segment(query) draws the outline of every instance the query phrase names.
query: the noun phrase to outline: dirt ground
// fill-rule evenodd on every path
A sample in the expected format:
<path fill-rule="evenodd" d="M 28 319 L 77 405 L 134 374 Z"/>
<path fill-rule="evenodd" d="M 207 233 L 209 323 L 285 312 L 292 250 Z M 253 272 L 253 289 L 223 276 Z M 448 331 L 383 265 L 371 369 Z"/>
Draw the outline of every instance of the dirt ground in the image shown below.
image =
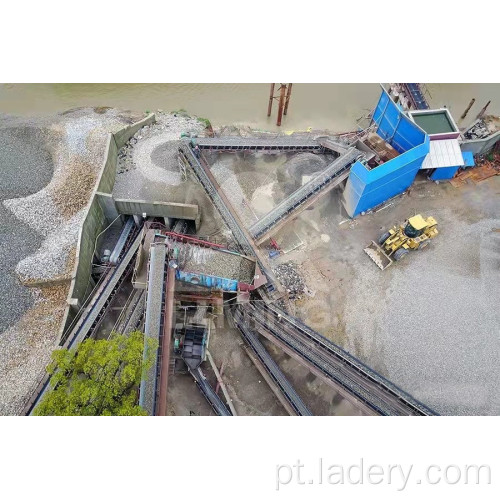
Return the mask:
<path fill-rule="evenodd" d="M 209 350 L 217 367 L 223 366 L 223 372 L 222 377 L 226 385 L 234 406 L 238 415 L 268 416 L 273 415 L 288 415 L 285 411 L 245 352 L 242 346 L 243 341 L 238 332 L 227 325 L 222 317 L 219 317 L 219 328 L 212 328 L 210 336 Z M 172 415 L 215 415 L 196 386 L 190 374 L 180 374 L 174 376 L 169 383 L 168 404 Z M 216 378 L 208 360 L 202 363 L 201 368 L 214 388 L 216 385 Z M 219 395 L 224 402 L 224 396 L 220 389 Z"/>
<path fill-rule="evenodd" d="M 500 233 L 493 230 L 500 228 L 500 177 L 495 177 L 476 185 L 472 183 L 457 189 L 447 182 L 431 183 L 422 172 L 407 193 L 390 201 L 383 209 L 352 220 L 348 218 L 342 204 L 342 188 L 336 188 L 286 226 L 275 237 L 289 252 L 269 262 L 270 267 L 289 261 L 295 262 L 312 296 L 305 294 L 291 305 L 298 317 L 439 413 L 453 415 L 500 415 L 500 397 L 498 393 L 500 350 L 500 312 L 497 307 L 500 296 Z M 288 155 L 249 159 L 252 155 L 219 155 L 213 165 L 223 187 L 241 214 L 249 207 L 246 223 L 251 224 L 297 187 L 288 185 L 287 165 L 304 175 L 314 173 L 316 166 L 309 157 L 294 163 Z M 424 251 L 414 253 L 383 271 L 379 270 L 363 251 L 364 246 L 397 223 L 417 213 L 435 216 L 440 234 Z M 212 339 L 211 350 L 219 363 L 226 358 L 230 390 L 241 414 L 276 414 L 269 404 L 260 407 L 261 393 L 274 400 L 272 393 L 261 386 L 253 396 L 254 384 L 260 377 L 239 344 L 239 336 L 226 332 L 225 341 L 232 342 L 231 347 L 217 346 L 217 336 Z M 357 410 L 341 399 L 285 354 L 266 343 L 268 348 L 303 399 L 315 414 L 357 414 Z"/>
<path fill-rule="evenodd" d="M 217 366 L 224 366 L 222 376 L 238 415 L 243 416 L 265 416 L 288 415 L 263 378 L 243 348 L 243 340 L 238 331 L 230 327 L 226 322 L 220 321 L 221 328 L 216 328 L 211 331 L 209 349 Z M 306 405 L 314 415 L 360 415 L 363 413 L 330 387 L 318 379 L 306 368 L 261 336 L 262 341 Z M 189 374 L 172 376 L 169 385 L 169 401 L 170 415 L 210 415 L 214 414 Z M 202 364 L 202 369 L 214 388 L 217 382 L 208 360 Z M 223 392 L 219 390 L 219 396 L 224 400 Z"/>
<path fill-rule="evenodd" d="M 420 174 L 409 193 L 394 200 L 381 211 L 349 220 L 341 203 L 341 190 L 337 188 L 283 229 L 282 233 L 295 232 L 304 243 L 299 249 L 272 261 L 272 265 L 292 260 L 299 264 L 299 270 L 314 297 L 305 295 L 295 303 L 296 314 L 308 324 L 343 347 L 438 412 L 444 414 L 500 414 L 500 399 L 497 389 L 500 378 L 499 362 L 500 354 L 500 313 L 498 309 L 500 294 L 500 234 L 492 230 L 500 227 L 500 177 L 495 177 L 476 185 L 472 184 L 456 189 L 447 182 L 436 185 Z M 416 213 L 434 216 L 438 222 L 439 235 L 424 251 L 414 253 L 383 271 L 379 270 L 363 251 L 364 247 L 394 224 Z"/>
<path fill-rule="evenodd" d="M 333 156 L 307 152 L 301 153 L 280 153 L 276 154 L 258 153 L 244 153 L 204 152 L 205 157 L 211 167 L 211 171 L 243 223 L 248 227 L 256 222 L 270 211 L 279 203 L 293 193 L 313 176 L 321 171 L 333 160 Z"/>
<path fill-rule="evenodd" d="M 275 237 L 288 252 L 269 262 L 270 268 L 290 260 L 296 263 L 310 293 L 293 302 L 294 313 L 306 323 L 341 346 L 440 414 L 459 415 L 500 415 L 500 396 L 497 390 L 500 380 L 500 311 L 497 306 L 500 295 L 500 233 L 493 230 L 500 228 L 500 177 L 494 177 L 477 185 L 471 184 L 456 189 L 447 182 L 432 183 L 421 173 L 407 193 L 389 202 L 381 210 L 350 220 L 341 204 L 342 188 L 334 189 L 282 229 Z M 245 223 L 250 226 L 324 166 L 328 159 L 313 155 L 268 155 L 218 154 L 209 159 L 215 176 Z M 238 332 L 220 328 L 212 337 L 209 348 L 218 365 L 225 361 L 225 379 L 237 410 L 241 415 L 269 415 L 285 413 L 241 347 Z M 371 240 L 416 213 L 435 216 L 440 235 L 423 251 L 414 253 L 381 272 L 362 250 Z M 315 415 L 360 413 L 282 352 L 266 344 L 286 375 Z M 194 413 L 209 414 L 210 410 L 189 378 L 173 390 L 193 391 Z M 189 414 L 188 408 L 180 402 L 173 410 L 176 414 Z M 207 376 L 214 377 L 208 366 Z"/>

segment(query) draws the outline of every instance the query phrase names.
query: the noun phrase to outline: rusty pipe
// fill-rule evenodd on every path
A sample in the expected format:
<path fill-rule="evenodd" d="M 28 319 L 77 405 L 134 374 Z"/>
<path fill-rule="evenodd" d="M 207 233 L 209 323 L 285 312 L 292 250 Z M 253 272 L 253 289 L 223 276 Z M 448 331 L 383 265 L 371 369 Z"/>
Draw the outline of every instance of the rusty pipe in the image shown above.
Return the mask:
<path fill-rule="evenodd" d="M 292 91 L 292 83 L 289 83 L 287 92 L 285 105 L 283 114 L 286 115 L 287 115 L 288 108 L 291 95 Z"/>
<path fill-rule="evenodd" d="M 168 265 L 167 276 L 167 285 L 165 301 L 165 312 L 163 329 L 162 350 L 160 377 L 160 383 L 158 401 L 158 416 L 167 416 L 167 397 L 168 383 L 170 364 L 170 347 L 172 332 L 174 295 L 175 287 L 175 269 L 169 266 Z"/>
<path fill-rule="evenodd" d="M 285 98 L 286 85 L 281 84 L 280 89 L 280 94 L 279 105 L 277 122 L 277 126 L 281 126 L 281 123 L 283 114 L 283 110 Z"/>

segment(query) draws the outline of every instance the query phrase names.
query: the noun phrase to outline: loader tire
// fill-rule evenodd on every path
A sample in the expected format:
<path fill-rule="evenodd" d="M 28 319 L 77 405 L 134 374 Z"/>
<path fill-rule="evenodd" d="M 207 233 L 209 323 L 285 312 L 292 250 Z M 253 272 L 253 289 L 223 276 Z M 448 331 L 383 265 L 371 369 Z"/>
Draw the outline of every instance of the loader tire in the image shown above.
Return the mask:
<path fill-rule="evenodd" d="M 425 248 L 430 244 L 430 240 L 427 240 L 423 242 L 419 245 L 418 250 L 424 249 Z"/>
<path fill-rule="evenodd" d="M 404 248 L 400 248 L 395 252 L 393 256 L 396 261 L 398 261 L 404 258 L 409 252 L 410 251 Z"/>
<path fill-rule="evenodd" d="M 386 232 L 379 237 L 378 242 L 379 245 L 383 245 L 388 238 L 390 237 L 390 233 L 388 232 Z"/>

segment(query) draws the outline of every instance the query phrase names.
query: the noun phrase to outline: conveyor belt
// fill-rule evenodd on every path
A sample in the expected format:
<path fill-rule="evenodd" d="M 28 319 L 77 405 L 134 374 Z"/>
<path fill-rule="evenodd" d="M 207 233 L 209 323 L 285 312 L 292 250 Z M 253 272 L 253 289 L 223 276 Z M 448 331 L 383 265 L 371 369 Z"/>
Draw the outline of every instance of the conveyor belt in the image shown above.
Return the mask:
<path fill-rule="evenodd" d="M 122 252 L 130 235 L 133 231 L 135 224 L 133 217 L 129 217 L 123 227 L 118 240 L 113 251 L 110 256 L 109 262 L 113 265 L 117 264 L 120 258 Z"/>
<path fill-rule="evenodd" d="M 129 301 L 122 312 L 114 330 L 118 333 L 122 334 L 126 334 L 130 333 L 138 328 L 144 313 L 144 308 L 145 302 L 144 297 L 145 291 L 142 289 L 133 289 L 133 291 Z"/>
<path fill-rule="evenodd" d="M 261 243 L 263 236 L 277 225 L 283 226 L 283 221 L 289 217 L 297 215 L 308 201 L 313 201 L 340 183 L 347 175 L 353 163 L 359 158 L 363 156 L 361 152 L 355 148 L 349 147 L 343 155 L 337 158 L 323 171 L 293 193 L 287 198 L 280 203 L 272 210 L 249 228 L 252 237 Z"/>
<path fill-rule="evenodd" d="M 259 138 L 251 137 L 245 138 L 237 136 L 225 136 L 213 138 L 205 137 L 195 139 L 195 143 L 200 149 L 226 151 L 291 151 L 295 152 L 300 151 L 320 151 L 322 146 L 311 137 L 289 136 L 280 136 L 272 138 Z"/>
<path fill-rule="evenodd" d="M 166 280 L 167 246 L 162 243 L 151 246 L 148 270 L 148 277 L 146 295 L 146 302 L 145 325 L 144 331 L 145 341 L 144 357 L 148 356 L 146 339 L 152 339 L 157 340 L 158 344 L 155 350 L 153 363 L 148 372 L 141 382 L 140 387 L 139 405 L 145 409 L 151 416 L 155 415 L 157 391 L 159 357 L 158 354 L 160 338 L 163 323 L 164 301 Z"/>
<path fill-rule="evenodd" d="M 107 280 L 102 290 L 99 291 L 95 301 L 87 312 L 82 315 L 75 328 L 74 333 L 69 336 L 65 347 L 70 348 L 77 345 L 90 335 L 94 327 L 94 324 L 99 318 L 106 306 L 111 294 L 116 290 L 117 286 L 121 284 L 124 273 L 131 270 L 129 266 L 139 247 L 141 238 L 139 233 L 116 268 L 112 272 L 109 280 Z"/>
<path fill-rule="evenodd" d="M 190 166 L 232 233 L 242 253 L 254 257 L 261 271 L 266 277 L 268 281 L 268 287 L 271 292 L 274 288 L 272 274 L 267 268 L 267 266 L 260 258 L 251 237 L 243 228 L 243 226 L 234 212 L 229 202 L 222 193 L 215 179 L 208 169 L 202 165 L 189 146 L 186 144 L 179 148 L 179 153 L 182 159 Z"/>
<path fill-rule="evenodd" d="M 296 353 L 326 377 L 333 381 L 346 392 L 352 394 L 354 398 L 381 415 L 433 415 L 434 412 L 402 390 L 336 345 L 295 318 L 273 305 L 255 302 L 252 306 L 245 306 L 246 313 L 255 320 L 255 327 L 278 339 L 284 345 Z"/>
<path fill-rule="evenodd" d="M 131 261 L 138 249 L 142 235 L 139 232 L 128 248 L 126 248 L 125 253 L 118 266 L 104 276 L 102 282 L 89 303 L 88 307 L 82 311 L 80 316 L 75 326 L 65 338 L 63 345 L 66 348 L 76 347 L 86 338 L 91 335 L 104 316 L 106 309 L 109 305 L 112 298 L 123 282 L 124 278 L 131 270 Z M 49 388 L 50 382 L 50 374 L 45 374 L 23 409 L 23 414 L 30 415 L 42 397 Z"/>
<path fill-rule="evenodd" d="M 422 91 L 421 92 L 420 84 L 416 83 L 404 83 L 401 85 L 406 89 L 408 96 L 412 102 L 414 108 L 418 110 L 424 110 L 429 109 L 429 106 Z"/>
<path fill-rule="evenodd" d="M 200 390 L 216 414 L 220 416 L 232 416 L 232 414 L 226 405 L 221 400 L 207 380 L 202 371 L 199 367 L 197 369 L 190 371 L 191 374 L 194 378 Z"/>
<path fill-rule="evenodd" d="M 257 337 L 246 325 L 242 314 L 240 310 L 236 309 L 234 316 L 236 326 L 259 359 L 264 365 L 268 373 L 280 389 L 284 397 L 292 407 L 297 415 L 304 416 L 311 416 L 312 414 L 280 369 Z"/>

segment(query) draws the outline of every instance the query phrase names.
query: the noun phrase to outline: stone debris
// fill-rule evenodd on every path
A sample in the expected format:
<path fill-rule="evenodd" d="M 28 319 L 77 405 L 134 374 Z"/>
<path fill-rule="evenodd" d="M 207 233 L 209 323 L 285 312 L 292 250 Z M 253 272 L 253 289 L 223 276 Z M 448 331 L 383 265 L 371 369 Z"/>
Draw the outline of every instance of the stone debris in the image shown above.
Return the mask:
<path fill-rule="evenodd" d="M 30 290 L 34 299 L 34 305 L 23 316 L 19 322 L 9 328 L 0 335 L 0 415 L 15 415 L 20 413 L 28 398 L 45 372 L 46 367 L 50 361 L 52 351 L 56 345 L 60 326 L 66 306 L 66 299 L 69 289 L 68 283 L 60 285 Z"/>
<path fill-rule="evenodd" d="M 16 267 L 16 271 L 21 281 L 25 284 L 29 285 L 35 282 L 42 282 L 57 279 L 70 279 L 73 271 L 69 257 L 72 251 L 76 251 L 76 245 L 79 232 L 85 216 L 85 210 L 82 210 L 46 238 L 39 249 L 33 254 L 20 261 Z"/>
<path fill-rule="evenodd" d="M 182 133 L 195 137 L 203 132 L 204 126 L 197 118 L 175 113 L 166 113 L 159 111 L 155 113 L 156 122 L 141 129 L 134 135 L 118 153 L 118 160 L 117 173 L 121 174 L 138 168 L 147 179 L 160 181 L 170 185 L 177 185 L 181 183 L 181 179 L 178 166 L 178 148 L 181 142 L 180 138 Z"/>
<path fill-rule="evenodd" d="M 195 136 L 203 134 L 205 125 L 196 118 L 177 113 L 165 113 L 159 110 L 156 114 L 156 123 L 139 130 L 131 139 L 127 145 L 119 151 L 118 172 L 113 190 L 113 196 L 117 199 L 154 199 L 159 202 L 172 202 L 194 204 L 198 205 L 200 213 L 199 234 L 210 235 L 217 235 L 217 240 L 224 243 L 232 239 L 226 225 L 201 185 L 187 168 L 187 181 L 182 177 L 179 167 L 178 148 L 182 134 Z"/>
<path fill-rule="evenodd" d="M 466 139 L 480 139 L 488 137 L 491 133 L 490 129 L 484 121 L 485 120 L 480 120 L 463 134 Z"/>
<path fill-rule="evenodd" d="M 304 280 L 299 273 L 298 265 L 295 262 L 291 261 L 286 263 L 280 264 L 272 269 L 277 279 L 286 289 L 289 295 L 289 298 L 293 300 L 300 300 L 305 292 L 305 288 L 306 288 Z"/>
<path fill-rule="evenodd" d="M 183 243 L 169 239 L 169 244 L 178 250 L 178 259 L 179 267 L 187 272 L 198 273 L 251 283 L 254 277 L 255 271 L 255 263 L 251 260 L 247 259 L 242 256 L 205 247 Z"/>

